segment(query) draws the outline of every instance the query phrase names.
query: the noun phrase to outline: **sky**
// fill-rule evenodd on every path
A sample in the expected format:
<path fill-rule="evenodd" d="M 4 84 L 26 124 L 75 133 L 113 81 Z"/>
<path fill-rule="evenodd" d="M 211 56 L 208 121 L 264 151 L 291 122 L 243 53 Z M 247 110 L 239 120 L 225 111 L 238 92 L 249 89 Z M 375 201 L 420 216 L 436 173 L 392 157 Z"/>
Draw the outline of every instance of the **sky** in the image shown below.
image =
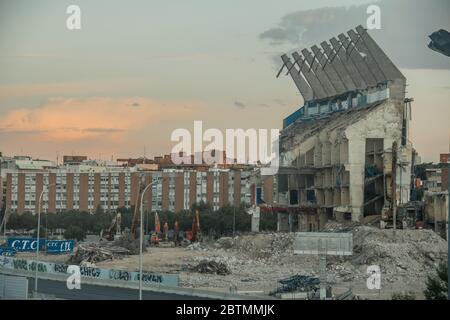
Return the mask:
<path fill-rule="evenodd" d="M 187 0 L 70 0 L 0 0 L 0 151 L 7 155 L 27 155 L 54 160 L 65 154 L 80 154 L 95 158 L 107 159 L 123 157 L 154 156 L 169 152 L 176 143 L 169 140 L 171 132 L 179 127 L 193 131 L 193 120 L 203 120 L 203 128 L 266 128 L 281 128 L 282 120 L 303 104 L 302 97 L 289 77 L 275 77 L 281 65 L 280 55 L 318 43 L 365 22 L 367 18 L 366 7 L 373 2 L 381 7 L 381 29 L 369 32 L 408 79 L 407 96 L 414 98 L 410 139 L 424 161 L 438 161 L 439 153 L 449 152 L 450 59 L 427 48 L 429 34 L 441 28 L 450 30 L 450 2 L 446 0 L 383 0 L 370 2 L 361 0 L 231 0 L 225 1 Z M 66 25 L 66 7 L 76 3 L 81 9 L 81 30 L 67 30 Z"/>

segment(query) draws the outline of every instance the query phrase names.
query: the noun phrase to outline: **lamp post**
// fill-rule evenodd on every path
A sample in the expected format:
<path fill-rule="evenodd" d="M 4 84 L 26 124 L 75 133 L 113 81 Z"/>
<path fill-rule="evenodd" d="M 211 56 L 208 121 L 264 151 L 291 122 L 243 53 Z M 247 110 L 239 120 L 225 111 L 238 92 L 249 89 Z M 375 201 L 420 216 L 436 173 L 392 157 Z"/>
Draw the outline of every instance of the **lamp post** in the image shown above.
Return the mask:
<path fill-rule="evenodd" d="M 38 286 L 38 268 L 39 250 L 40 230 L 40 223 L 41 205 L 42 197 L 44 193 L 45 190 L 44 187 L 40 194 L 38 201 L 38 214 L 37 233 L 37 243 L 36 247 L 35 272 L 35 292 L 37 292 Z M 51 184 L 47 185 L 47 192 L 50 186 L 54 186 L 56 184 Z"/>
<path fill-rule="evenodd" d="M 142 300 L 142 263 L 143 243 L 143 201 L 145 193 L 149 188 L 150 187 L 155 184 L 159 180 L 155 180 L 147 185 L 144 189 L 141 194 L 140 205 L 140 227 L 139 231 L 140 237 L 140 244 L 139 265 L 139 300 Z"/>

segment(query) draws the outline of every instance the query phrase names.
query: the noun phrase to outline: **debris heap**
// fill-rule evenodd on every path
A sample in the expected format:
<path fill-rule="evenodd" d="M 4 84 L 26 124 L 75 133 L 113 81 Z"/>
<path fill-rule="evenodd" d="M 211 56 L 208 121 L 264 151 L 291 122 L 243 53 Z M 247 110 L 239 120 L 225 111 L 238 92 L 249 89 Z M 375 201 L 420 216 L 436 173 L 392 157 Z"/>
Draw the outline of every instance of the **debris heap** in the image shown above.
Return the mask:
<path fill-rule="evenodd" d="M 109 248 L 99 246 L 94 244 L 85 245 L 79 244 L 74 254 L 70 256 L 67 262 L 68 264 L 83 265 L 91 265 L 103 261 L 108 260 L 112 260 L 116 258 L 119 258 L 125 255 L 129 255 L 130 251 L 126 248 L 114 246 L 108 247 Z"/>
<path fill-rule="evenodd" d="M 231 272 L 228 267 L 225 263 L 217 262 L 213 260 L 202 260 L 198 265 L 192 268 L 192 271 L 202 273 L 204 273 L 222 275 L 226 275 L 231 274 Z"/>
<path fill-rule="evenodd" d="M 319 289 L 320 282 L 319 278 L 311 276 L 298 274 L 296 275 L 282 279 L 278 281 L 282 286 L 271 292 L 270 295 L 275 295 L 280 293 L 301 292 L 306 292 L 315 291 Z"/>

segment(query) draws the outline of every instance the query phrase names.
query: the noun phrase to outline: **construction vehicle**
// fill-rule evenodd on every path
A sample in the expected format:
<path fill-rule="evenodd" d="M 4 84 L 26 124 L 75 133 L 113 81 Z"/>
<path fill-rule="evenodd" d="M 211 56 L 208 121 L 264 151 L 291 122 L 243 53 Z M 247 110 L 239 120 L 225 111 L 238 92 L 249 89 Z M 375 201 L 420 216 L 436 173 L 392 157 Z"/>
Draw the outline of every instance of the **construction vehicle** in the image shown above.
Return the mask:
<path fill-rule="evenodd" d="M 199 212 L 197 208 L 193 219 L 192 230 L 192 237 L 191 242 L 201 241 L 200 223 Z"/>
<path fill-rule="evenodd" d="M 168 241 L 168 224 L 166 221 L 163 226 L 163 237 L 164 241 Z"/>
<path fill-rule="evenodd" d="M 178 245 L 179 241 L 179 228 L 178 221 L 175 221 L 174 224 L 174 241 L 175 245 Z"/>
<path fill-rule="evenodd" d="M 158 245 L 161 240 L 160 236 L 161 232 L 160 221 L 159 216 L 157 212 L 155 212 L 155 230 L 153 234 L 151 236 L 150 241 L 152 245 Z"/>
<path fill-rule="evenodd" d="M 105 230 L 102 229 L 100 234 L 100 238 L 104 238 L 109 241 L 113 241 L 115 238 L 115 236 L 120 236 L 121 234 L 121 214 L 117 213 L 113 219 L 109 228 Z"/>

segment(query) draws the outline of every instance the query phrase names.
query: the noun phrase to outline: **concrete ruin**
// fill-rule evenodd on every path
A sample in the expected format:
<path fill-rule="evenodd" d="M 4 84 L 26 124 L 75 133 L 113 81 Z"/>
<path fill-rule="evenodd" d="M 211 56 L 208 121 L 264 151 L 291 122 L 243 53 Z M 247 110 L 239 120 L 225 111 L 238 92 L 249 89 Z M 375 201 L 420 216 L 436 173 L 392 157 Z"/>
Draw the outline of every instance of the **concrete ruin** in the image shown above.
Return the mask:
<path fill-rule="evenodd" d="M 410 99 L 405 99 L 406 78 L 402 74 L 361 25 L 345 34 L 341 34 L 327 42 L 292 54 L 293 62 L 286 54 L 282 55 L 283 67 L 287 69 L 304 100 L 304 105 L 284 120 L 280 140 L 280 168 L 277 178 L 277 188 L 273 203 L 280 208 L 286 208 L 279 212 L 278 231 L 319 231 L 328 219 L 360 221 L 369 215 L 382 215 L 389 211 L 393 201 L 398 205 L 409 201 L 411 178 L 412 145 L 409 139 Z M 398 146 L 395 184 L 392 183 L 392 148 L 395 141 Z M 394 184 L 395 192 L 391 191 Z"/>

